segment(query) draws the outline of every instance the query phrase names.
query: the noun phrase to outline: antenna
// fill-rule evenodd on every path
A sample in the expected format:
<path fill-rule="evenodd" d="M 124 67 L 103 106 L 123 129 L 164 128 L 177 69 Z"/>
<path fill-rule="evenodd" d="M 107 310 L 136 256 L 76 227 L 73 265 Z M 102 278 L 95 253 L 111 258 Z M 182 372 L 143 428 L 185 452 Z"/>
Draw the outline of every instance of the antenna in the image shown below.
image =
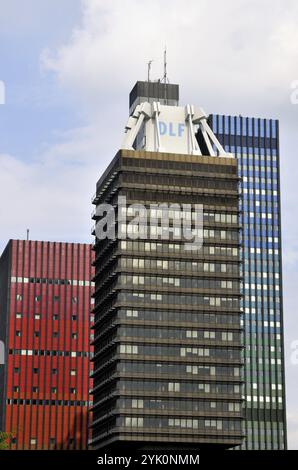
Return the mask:
<path fill-rule="evenodd" d="M 163 77 L 165 85 L 167 82 L 167 52 L 166 47 L 165 45 L 164 56 L 164 75 Z"/>
<path fill-rule="evenodd" d="M 153 61 L 154 60 L 150 60 L 148 63 L 148 82 L 150 82 L 150 77 L 151 65 Z"/>
<path fill-rule="evenodd" d="M 163 78 L 164 84 L 164 96 L 165 104 L 167 104 L 167 80 L 168 82 L 167 75 L 167 50 L 165 45 L 164 54 L 164 74 Z"/>
<path fill-rule="evenodd" d="M 29 229 L 27 229 L 27 242 L 29 239 Z"/>

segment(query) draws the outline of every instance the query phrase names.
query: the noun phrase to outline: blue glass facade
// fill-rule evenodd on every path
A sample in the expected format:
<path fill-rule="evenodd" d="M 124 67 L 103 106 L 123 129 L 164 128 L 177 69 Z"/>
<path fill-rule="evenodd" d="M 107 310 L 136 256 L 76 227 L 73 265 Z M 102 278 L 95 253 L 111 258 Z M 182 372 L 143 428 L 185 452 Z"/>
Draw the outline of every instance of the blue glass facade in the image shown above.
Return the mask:
<path fill-rule="evenodd" d="M 278 121 L 269 119 L 246 118 L 241 116 L 210 115 L 209 119 L 211 127 L 226 150 L 237 155 L 238 163 L 238 172 L 242 179 L 240 191 L 242 196 L 242 245 L 243 267 L 243 320 L 245 335 L 245 385 L 244 402 L 246 419 L 244 423 L 246 438 L 243 449 L 286 449 L 286 437 L 284 361 L 283 340 L 283 321 L 281 247 L 279 155 L 279 144 Z"/>

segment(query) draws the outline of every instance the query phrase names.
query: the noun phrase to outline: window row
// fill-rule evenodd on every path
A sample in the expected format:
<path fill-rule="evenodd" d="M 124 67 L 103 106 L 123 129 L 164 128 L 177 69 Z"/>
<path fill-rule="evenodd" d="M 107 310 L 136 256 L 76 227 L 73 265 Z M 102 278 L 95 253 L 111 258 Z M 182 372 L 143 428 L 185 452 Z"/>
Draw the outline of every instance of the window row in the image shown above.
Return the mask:
<path fill-rule="evenodd" d="M 134 394 L 139 391 L 157 392 L 166 392 L 189 393 L 203 393 L 226 394 L 234 395 L 235 394 L 239 395 L 242 389 L 241 384 L 235 384 L 219 382 L 218 383 L 214 382 L 209 383 L 207 382 L 197 382 L 193 381 L 181 382 L 173 382 L 149 380 L 144 379 L 142 380 L 120 380 L 117 385 L 120 390 L 133 392 Z"/>
<path fill-rule="evenodd" d="M 228 173 L 236 174 L 237 170 L 236 166 L 223 165 L 211 164 L 205 164 L 186 161 L 175 161 L 166 159 L 164 160 L 145 159 L 127 158 L 123 158 L 122 162 L 123 166 L 141 167 L 142 169 L 147 168 L 155 168 L 169 170 L 181 170 L 193 172 L 208 173 Z"/>
<path fill-rule="evenodd" d="M 157 410 L 164 410 L 194 412 L 204 411 L 205 412 L 211 411 L 230 412 L 241 412 L 241 403 L 232 401 L 221 401 L 199 400 L 182 400 L 150 399 L 126 399 L 124 398 L 117 401 L 117 405 L 119 408 L 134 409 Z"/>
<path fill-rule="evenodd" d="M 32 283 L 36 284 L 57 285 L 64 285 L 81 286 L 85 287 L 89 286 L 93 286 L 94 284 L 92 281 L 88 280 L 79 280 L 57 279 L 42 278 L 34 277 L 13 277 L 15 276 L 11 277 L 11 282 L 14 283 Z"/>
<path fill-rule="evenodd" d="M 181 253 L 185 253 L 189 254 L 189 251 L 186 249 L 184 244 L 174 243 L 143 242 L 141 241 L 121 241 L 120 244 L 121 250 L 127 251 L 140 252 L 149 252 L 170 253 L 168 254 L 175 253 L 179 254 Z M 238 257 L 239 251 L 237 247 L 209 246 L 204 245 L 200 250 L 204 255 L 226 256 L 229 257 Z"/>
<path fill-rule="evenodd" d="M 153 302 L 166 304 L 183 305 L 195 306 L 197 305 L 215 307 L 220 307 L 230 309 L 230 308 L 239 309 L 239 299 L 236 297 L 217 297 L 209 296 L 191 295 L 187 295 L 163 294 L 149 293 L 137 292 L 122 292 L 118 294 L 118 302 L 135 302 L 137 298 L 141 302 L 147 302 L 151 303 Z"/>
<path fill-rule="evenodd" d="M 70 369 L 70 371 L 69 371 L 71 376 L 76 376 L 77 374 L 77 373 L 76 369 Z M 51 370 L 51 374 L 53 375 L 57 375 L 58 373 L 58 369 L 56 368 L 52 368 Z M 20 373 L 21 368 L 19 367 L 14 367 L 13 370 L 16 374 Z M 33 387 L 35 390 L 32 389 L 32 391 L 36 392 L 40 391 L 38 389 L 38 387 Z M 65 376 L 66 372 L 65 369 L 61 370 Z M 34 368 L 35 372 L 36 371 L 40 370 L 38 368 Z M 59 371 L 60 373 L 60 370 Z"/>
<path fill-rule="evenodd" d="M 232 324 L 239 325 L 240 321 L 239 315 L 230 313 L 226 315 L 227 314 L 219 314 L 217 315 L 213 313 L 205 312 L 200 313 L 196 311 L 191 312 L 183 311 L 175 311 L 161 310 L 161 311 L 133 309 L 120 309 L 118 313 L 119 318 L 132 318 L 134 319 L 172 323 L 173 321 L 194 323 L 223 324 Z"/>
<path fill-rule="evenodd" d="M 127 417 L 118 417 L 116 421 L 116 425 L 119 426 L 143 428 L 169 428 L 174 427 L 184 429 L 204 430 L 231 431 L 241 431 L 241 420 L 207 419 L 176 418 L 141 417 Z"/>
<path fill-rule="evenodd" d="M 197 215 L 192 208 L 185 204 L 178 208 L 177 209 L 172 206 L 177 206 L 177 204 L 170 204 L 167 206 L 159 207 L 154 204 L 150 208 L 146 208 L 147 213 L 147 217 L 151 217 L 149 219 L 162 218 L 165 216 L 169 217 L 171 219 L 179 220 L 182 218 L 196 220 Z M 206 211 L 205 211 L 203 213 L 203 220 L 216 223 L 238 224 L 238 215 L 234 213 Z M 131 206 L 126 207 L 121 207 L 121 215 L 133 216 L 139 215 L 139 211 L 137 207 Z"/>
<path fill-rule="evenodd" d="M 148 189 L 148 185 L 158 186 L 162 186 L 170 191 L 181 190 L 188 190 L 191 188 L 202 188 L 220 190 L 218 189 L 231 190 L 237 190 L 237 180 L 230 180 L 210 178 L 201 178 L 198 176 L 187 176 L 165 175 L 145 173 L 128 172 L 130 173 L 123 173 L 122 177 L 123 183 L 135 183 L 144 185 Z"/>
<path fill-rule="evenodd" d="M 168 363 L 144 362 L 139 361 L 131 362 L 120 361 L 117 366 L 117 372 L 134 373 L 163 374 L 174 375 L 179 374 L 185 375 L 189 374 L 203 376 L 223 376 L 240 377 L 240 368 L 231 366 L 219 366 L 197 365 L 175 364 Z"/>
<path fill-rule="evenodd" d="M 42 295 L 35 295 L 34 297 L 34 301 L 37 302 L 41 302 L 42 300 Z M 53 295 L 51 299 L 55 302 L 61 301 L 60 296 L 56 295 Z M 16 300 L 18 301 L 22 301 L 24 297 L 23 294 L 16 294 Z M 71 299 L 71 301 L 73 304 L 77 304 L 78 302 L 78 298 L 73 296 Z M 45 298 L 48 303 L 49 301 L 49 296 L 45 295 L 44 298 Z"/>
<path fill-rule="evenodd" d="M 133 221 L 128 224 L 120 223 L 118 227 L 118 236 L 119 238 L 127 236 L 133 239 L 137 239 L 158 238 L 166 240 L 189 240 L 190 236 L 205 240 L 208 239 L 217 239 L 231 241 L 239 241 L 239 234 L 238 230 L 203 229 L 202 227 L 191 226 L 187 227 L 173 226 L 161 226 L 143 223 L 138 223 L 137 221 Z"/>
<path fill-rule="evenodd" d="M 152 356 L 163 356 L 186 357 L 204 357 L 222 359 L 231 359 L 240 360 L 241 356 L 241 351 L 237 349 L 223 348 L 222 347 L 212 348 L 201 347 L 199 348 L 190 347 L 184 348 L 185 347 L 162 345 L 158 346 L 154 345 L 145 345 L 125 344 L 121 344 L 118 347 L 118 351 L 120 354 Z"/>
<path fill-rule="evenodd" d="M 238 291 L 240 288 L 240 283 L 237 281 L 226 280 L 208 279 L 202 279 L 182 277 L 182 278 L 175 277 L 141 276 L 137 275 L 121 274 L 118 278 L 118 286 L 137 286 L 156 287 L 154 288 L 162 287 L 178 287 L 188 289 L 222 289 L 226 290 L 228 289 Z"/>
<path fill-rule="evenodd" d="M 139 327 L 135 326 L 122 326 L 117 329 L 117 334 L 124 337 L 143 338 L 178 339 L 182 340 L 189 339 L 226 341 L 240 341 L 240 334 L 237 332 L 214 330 L 177 328 L 160 328 L 144 326 Z"/>
<path fill-rule="evenodd" d="M 14 355 L 19 354 L 25 356 L 56 356 L 69 357 L 67 356 L 74 357 L 89 357 L 90 354 L 87 352 L 64 351 L 50 350 L 42 350 L 22 349 L 9 349 L 9 354 L 13 354 Z"/>
<path fill-rule="evenodd" d="M 41 332 L 39 331 L 34 331 L 33 334 L 34 337 L 37 338 L 41 336 Z M 55 338 L 59 338 L 59 332 L 54 331 L 53 333 L 52 331 L 52 337 Z M 21 337 L 22 336 L 22 332 L 20 330 L 16 330 L 15 334 L 17 337 Z M 76 333 L 71 333 L 71 339 L 76 339 L 78 338 L 78 334 Z M 25 335 L 27 338 L 28 334 L 25 330 Z M 48 337 L 48 332 L 47 334 L 47 339 Z M 30 335 L 29 336 L 30 338 Z"/>
<path fill-rule="evenodd" d="M 87 405 L 92 406 L 92 402 L 84 401 L 62 400 L 37 399 L 7 399 L 6 403 L 8 404 L 6 405 L 39 405 L 43 406 L 47 405 L 54 406 L 89 406 Z"/>
<path fill-rule="evenodd" d="M 239 265 L 236 263 L 217 263 L 193 261 L 168 260 L 164 259 L 140 258 L 129 258 L 122 257 L 118 260 L 121 268 L 146 269 L 171 270 L 177 271 L 178 270 L 190 272 L 219 273 L 239 274 Z"/>

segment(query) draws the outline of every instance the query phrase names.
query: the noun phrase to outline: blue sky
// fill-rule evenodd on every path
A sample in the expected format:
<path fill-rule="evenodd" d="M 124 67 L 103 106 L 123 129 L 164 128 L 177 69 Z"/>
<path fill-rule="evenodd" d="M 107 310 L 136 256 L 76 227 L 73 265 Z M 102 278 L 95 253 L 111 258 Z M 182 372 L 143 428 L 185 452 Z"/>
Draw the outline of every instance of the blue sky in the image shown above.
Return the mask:
<path fill-rule="evenodd" d="M 10 238 L 24 238 L 28 226 L 33 239 L 65 240 L 91 242 L 91 199 L 97 178 L 120 146 L 128 110 L 128 93 L 137 79 L 145 79 L 148 60 L 153 59 L 152 78 L 162 77 L 162 54 L 165 43 L 168 51 L 168 70 L 170 81 L 180 84 L 181 103 L 192 103 L 203 107 L 207 113 L 216 113 L 279 118 L 281 133 L 281 167 L 284 291 L 289 441 L 290 448 L 298 448 L 298 405 L 296 401 L 298 382 L 298 365 L 293 363 L 291 345 L 298 337 L 298 323 L 296 311 L 298 272 L 297 136 L 298 104 L 291 103 L 291 84 L 298 79 L 298 6 L 295 0 L 249 0 L 227 1 L 188 0 L 187 5 L 179 0 L 108 0 L 9 0 L 0 0 L 0 78 L 6 86 L 6 104 L 0 106 L 0 251 Z"/>

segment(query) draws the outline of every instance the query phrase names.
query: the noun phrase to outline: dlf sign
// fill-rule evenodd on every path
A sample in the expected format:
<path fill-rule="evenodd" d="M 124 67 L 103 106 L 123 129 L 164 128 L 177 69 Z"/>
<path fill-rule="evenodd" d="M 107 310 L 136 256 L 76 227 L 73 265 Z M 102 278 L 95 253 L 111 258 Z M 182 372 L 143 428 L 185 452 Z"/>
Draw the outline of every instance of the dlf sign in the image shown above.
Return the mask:
<path fill-rule="evenodd" d="M 232 154 L 227 154 L 207 123 L 207 117 L 203 110 L 192 105 L 180 106 L 170 106 L 162 105 L 158 102 L 144 102 L 136 106 L 133 113 L 129 118 L 125 130 L 125 137 L 121 148 L 132 150 L 144 150 L 154 152 L 160 152 L 184 154 L 198 155 L 202 155 L 196 136 L 196 132 L 199 131 L 205 143 L 205 155 L 216 156 L 216 155 L 232 157 Z"/>
<path fill-rule="evenodd" d="M 190 132 L 189 123 L 186 118 L 185 107 L 159 105 L 153 114 L 152 118 L 145 121 L 144 130 L 145 140 L 144 138 L 145 149 L 149 151 L 156 151 L 156 148 L 163 152 L 187 154 L 192 152 L 192 144 L 190 136 Z"/>
<path fill-rule="evenodd" d="M 159 131 L 161 136 L 167 135 L 171 137 L 182 137 L 183 133 L 185 129 L 185 124 L 183 123 L 176 123 L 170 122 L 168 123 L 160 121 L 159 124 Z"/>

